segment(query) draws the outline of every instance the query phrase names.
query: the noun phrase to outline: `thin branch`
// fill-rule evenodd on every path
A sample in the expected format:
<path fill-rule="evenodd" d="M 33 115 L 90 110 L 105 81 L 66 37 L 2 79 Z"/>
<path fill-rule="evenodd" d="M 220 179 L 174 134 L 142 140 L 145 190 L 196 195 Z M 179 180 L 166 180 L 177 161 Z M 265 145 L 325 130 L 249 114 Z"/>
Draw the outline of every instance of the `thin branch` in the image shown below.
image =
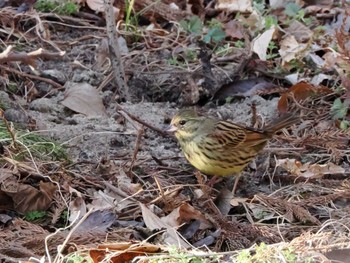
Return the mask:
<path fill-rule="evenodd" d="M 124 67 L 122 61 L 120 49 L 117 37 L 115 18 L 113 3 L 115 1 L 109 0 L 104 0 L 106 19 L 106 25 L 108 40 L 108 42 L 110 57 L 114 74 L 119 90 L 119 94 L 121 98 L 127 100 L 125 101 L 130 101 L 130 96 L 129 89 L 126 82 Z"/>
<path fill-rule="evenodd" d="M 34 75 L 29 74 L 22 72 L 19 71 L 12 68 L 7 67 L 2 65 L 0 65 L 0 69 L 2 69 L 7 71 L 12 72 L 18 75 L 32 79 L 34 79 L 45 82 L 51 85 L 57 89 L 64 89 L 64 87 L 58 83 L 53 81 L 53 80 L 41 77 Z"/>
<path fill-rule="evenodd" d="M 163 130 L 153 126 L 149 124 L 132 114 L 124 110 L 121 106 L 117 105 L 117 110 L 119 110 L 124 112 L 132 119 L 137 122 L 138 122 L 143 125 L 159 133 L 163 136 L 168 136 L 168 134 Z"/>

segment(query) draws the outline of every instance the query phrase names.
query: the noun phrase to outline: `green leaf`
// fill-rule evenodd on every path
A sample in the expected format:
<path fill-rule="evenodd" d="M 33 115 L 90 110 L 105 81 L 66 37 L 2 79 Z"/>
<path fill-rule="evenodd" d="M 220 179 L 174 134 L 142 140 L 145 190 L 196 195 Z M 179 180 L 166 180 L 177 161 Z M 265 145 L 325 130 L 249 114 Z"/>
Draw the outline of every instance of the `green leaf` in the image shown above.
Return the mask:
<path fill-rule="evenodd" d="M 338 110 L 342 108 L 343 106 L 343 104 L 340 98 L 336 98 L 338 99 L 335 99 L 333 103 L 332 110 Z"/>
<path fill-rule="evenodd" d="M 202 32 L 203 27 L 203 23 L 202 22 L 198 16 L 194 16 L 190 18 L 189 22 L 190 28 L 190 32 L 197 34 L 195 35 L 200 35 Z"/>
<path fill-rule="evenodd" d="M 345 120 L 344 120 L 340 122 L 340 128 L 343 130 L 345 130 L 349 128 L 349 126 L 350 122 Z"/>
<path fill-rule="evenodd" d="M 222 40 L 226 37 L 226 33 L 220 28 L 213 28 L 208 31 L 208 33 L 203 37 L 204 42 L 209 43 L 211 42 L 211 40 L 216 43 L 220 42 Z"/>
<path fill-rule="evenodd" d="M 200 35 L 202 34 L 203 24 L 199 17 L 197 16 L 192 16 L 190 19 L 186 20 L 181 20 L 179 23 L 182 28 L 186 31 L 190 33 L 192 33 L 196 35 Z"/>
<path fill-rule="evenodd" d="M 183 19 L 184 20 L 182 20 L 179 22 L 180 26 L 183 30 L 188 31 L 188 21 Z"/>
<path fill-rule="evenodd" d="M 243 48 L 245 46 L 245 42 L 241 40 L 238 40 L 234 42 L 234 46 L 238 48 Z"/>
<path fill-rule="evenodd" d="M 276 26 L 278 25 L 278 22 L 276 18 L 272 16 L 266 16 L 265 21 L 265 27 L 266 29 L 270 29 L 273 25 Z"/>
<path fill-rule="evenodd" d="M 285 8 L 284 13 L 287 15 L 291 17 L 295 17 L 298 13 L 301 8 L 300 6 L 294 3 L 288 3 Z"/>
<path fill-rule="evenodd" d="M 335 99 L 331 108 L 331 109 L 333 116 L 334 119 L 343 119 L 347 114 L 348 110 L 348 106 L 344 103 L 342 102 L 340 98 L 336 98 L 338 99 Z"/>
<path fill-rule="evenodd" d="M 37 219 L 43 218 L 47 216 L 47 212 L 43 211 L 33 211 L 26 213 L 25 218 L 28 221 L 33 221 Z"/>

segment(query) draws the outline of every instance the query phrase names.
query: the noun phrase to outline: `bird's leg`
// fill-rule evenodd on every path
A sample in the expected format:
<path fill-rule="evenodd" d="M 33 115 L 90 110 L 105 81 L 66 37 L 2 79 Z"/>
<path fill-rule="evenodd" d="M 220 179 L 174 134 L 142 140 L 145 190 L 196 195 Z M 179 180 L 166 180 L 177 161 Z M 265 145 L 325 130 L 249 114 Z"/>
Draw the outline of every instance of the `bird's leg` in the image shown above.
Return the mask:
<path fill-rule="evenodd" d="M 239 174 L 235 176 L 235 180 L 234 185 L 232 190 L 232 194 L 235 195 L 237 188 L 239 180 L 241 176 L 241 173 L 239 173 Z"/>
<path fill-rule="evenodd" d="M 207 183 L 206 181 L 206 185 L 207 185 L 212 188 L 213 188 L 213 186 L 217 183 L 221 182 L 223 179 L 222 177 L 219 177 L 215 175 L 216 176 L 213 176 Z"/>

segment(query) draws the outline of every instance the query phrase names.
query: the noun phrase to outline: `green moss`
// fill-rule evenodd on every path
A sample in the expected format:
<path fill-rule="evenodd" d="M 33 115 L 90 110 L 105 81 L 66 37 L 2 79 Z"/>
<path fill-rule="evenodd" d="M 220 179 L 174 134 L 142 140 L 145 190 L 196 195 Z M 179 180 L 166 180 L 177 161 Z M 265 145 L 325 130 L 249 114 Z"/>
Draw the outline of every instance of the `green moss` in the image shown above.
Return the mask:
<path fill-rule="evenodd" d="M 31 155 L 40 159 L 41 160 L 51 160 L 55 161 L 60 160 L 68 160 L 68 157 L 66 153 L 64 148 L 56 143 L 48 139 L 33 132 L 26 131 L 15 126 L 13 133 L 15 136 L 15 147 L 12 158 L 18 160 L 22 160 L 26 157 Z M 4 145 L 13 143 L 11 135 L 3 121 L 0 121 L 0 142 Z"/>
<path fill-rule="evenodd" d="M 39 0 L 35 3 L 34 7 L 39 11 L 44 12 L 51 12 L 56 13 L 62 15 L 71 15 L 77 13 L 79 9 L 78 5 L 74 3 L 69 1 L 60 3 L 54 0 Z"/>

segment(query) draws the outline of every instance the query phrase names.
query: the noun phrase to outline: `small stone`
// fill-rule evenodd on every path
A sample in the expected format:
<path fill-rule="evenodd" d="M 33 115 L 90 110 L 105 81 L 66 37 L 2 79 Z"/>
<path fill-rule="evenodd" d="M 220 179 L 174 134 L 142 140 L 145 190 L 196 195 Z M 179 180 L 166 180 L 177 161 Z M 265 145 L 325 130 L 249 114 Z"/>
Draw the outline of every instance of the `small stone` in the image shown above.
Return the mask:
<path fill-rule="evenodd" d="M 13 109 L 8 109 L 4 111 L 4 116 L 7 121 L 10 121 L 16 123 L 20 123 L 27 124 L 29 120 L 28 116 L 23 112 L 19 110 Z"/>
<path fill-rule="evenodd" d="M 47 113 L 54 112 L 57 107 L 57 104 L 53 103 L 54 102 L 50 99 L 46 98 L 40 98 L 31 102 L 29 106 L 29 109 L 32 110 L 44 113 Z"/>
<path fill-rule="evenodd" d="M 64 73 L 58 70 L 54 69 L 49 69 L 51 70 L 46 70 L 42 71 L 42 76 L 49 78 L 63 85 L 67 80 L 67 78 Z"/>

